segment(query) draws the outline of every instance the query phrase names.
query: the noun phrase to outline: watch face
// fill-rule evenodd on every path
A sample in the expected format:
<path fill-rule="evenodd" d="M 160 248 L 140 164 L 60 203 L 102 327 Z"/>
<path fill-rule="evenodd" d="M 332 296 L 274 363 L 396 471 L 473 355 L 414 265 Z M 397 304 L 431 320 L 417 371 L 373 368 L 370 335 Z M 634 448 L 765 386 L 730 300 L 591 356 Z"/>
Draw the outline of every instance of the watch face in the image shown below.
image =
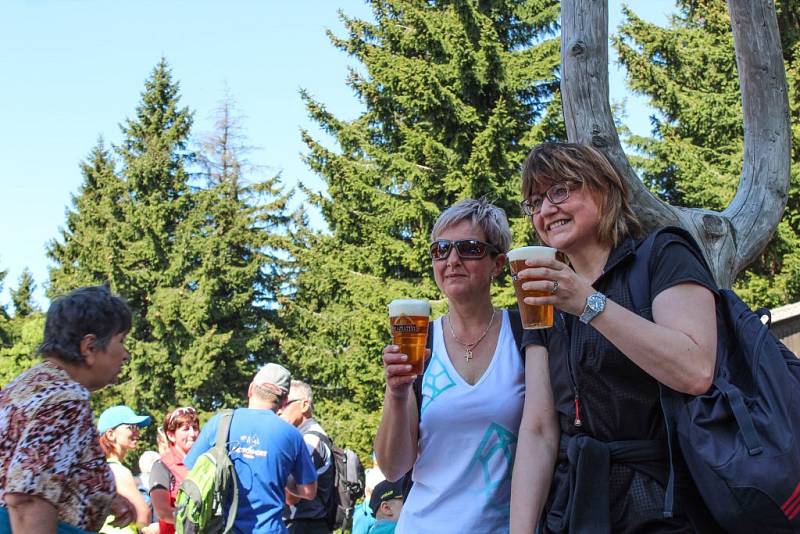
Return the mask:
<path fill-rule="evenodd" d="M 602 296 L 598 294 L 592 294 L 589 298 L 587 303 L 592 310 L 597 311 L 601 311 L 604 307 L 604 300 Z"/>

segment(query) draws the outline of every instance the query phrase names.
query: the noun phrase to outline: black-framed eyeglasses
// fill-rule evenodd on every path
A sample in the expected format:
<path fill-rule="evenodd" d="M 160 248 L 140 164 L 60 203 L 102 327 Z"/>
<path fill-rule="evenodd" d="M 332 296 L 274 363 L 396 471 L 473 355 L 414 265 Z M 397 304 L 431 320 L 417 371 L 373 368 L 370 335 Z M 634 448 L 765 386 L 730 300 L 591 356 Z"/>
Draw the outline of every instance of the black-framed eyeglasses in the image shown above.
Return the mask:
<path fill-rule="evenodd" d="M 432 260 L 437 261 L 444 260 L 448 258 L 452 248 L 455 248 L 459 258 L 466 260 L 475 260 L 483 258 L 488 253 L 499 254 L 499 250 L 493 245 L 489 243 L 474 239 L 456 240 L 454 241 L 441 239 L 433 242 L 430 246 L 430 256 Z"/>
<path fill-rule="evenodd" d="M 556 205 L 560 204 L 566 201 L 569 197 L 570 190 L 575 187 L 575 184 L 568 182 L 559 182 L 548 188 L 544 195 L 533 194 L 531 197 L 521 202 L 521 209 L 524 214 L 528 216 L 532 216 L 540 211 L 545 197 L 549 200 L 551 204 Z"/>
<path fill-rule="evenodd" d="M 292 399 L 287 401 L 285 405 L 285 406 L 289 406 L 290 404 L 304 400 L 305 399 L 299 398 L 295 398 L 297 399 Z"/>

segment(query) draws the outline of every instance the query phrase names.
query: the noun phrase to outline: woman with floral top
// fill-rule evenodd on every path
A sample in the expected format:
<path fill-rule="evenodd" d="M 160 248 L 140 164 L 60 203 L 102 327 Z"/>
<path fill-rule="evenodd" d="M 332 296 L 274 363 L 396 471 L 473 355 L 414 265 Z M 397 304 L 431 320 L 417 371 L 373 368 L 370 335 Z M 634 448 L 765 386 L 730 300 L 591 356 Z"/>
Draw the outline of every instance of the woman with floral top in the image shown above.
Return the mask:
<path fill-rule="evenodd" d="M 133 519 L 133 508 L 128 500 L 116 494 L 113 476 L 100 448 L 90 406 L 90 393 L 114 382 L 129 355 L 124 345 L 124 339 L 131 326 L 131 314 L 123 300 L 102 286 L 80 288 L 53 301 L 47 314 L 43 342 L 38 351 L 44 360 L 20 374 L 0 392 L 0 498 L 0 532 L 49 533 L 77 533 L 97 531 L 111 512 L 116 518 L 116 525 L 126 525 Z"/>

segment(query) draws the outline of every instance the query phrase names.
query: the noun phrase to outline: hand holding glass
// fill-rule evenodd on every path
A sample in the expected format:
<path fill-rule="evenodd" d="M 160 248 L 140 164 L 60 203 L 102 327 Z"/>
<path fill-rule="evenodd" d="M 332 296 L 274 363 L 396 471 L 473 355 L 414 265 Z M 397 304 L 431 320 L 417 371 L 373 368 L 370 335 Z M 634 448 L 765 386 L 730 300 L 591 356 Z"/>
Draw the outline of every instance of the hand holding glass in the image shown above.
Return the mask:
<path fill-rule="evenodd" d="M 409 374 L 422 375 L 424 370 L 425 352 L 431 309 L 429 302 L 425 300 L 400 299 L 392 301 L 389 305 L 389 315 L 393 344 L 398 345 L 401 353 L 406 354 L 408 358 L 407 363 L 411 365 L 412 369 Z"/>
<path fill-rule="evenodd" d="M 529 267 L 525 264 L 527 260 L 542 261 L 555 259 L 556 249 L 543 246 L 531 246 L 514 249 L 508 252 L 507 256 L 511 270 L 513 283 L 521 317 L 523 329 L 536 329 L 553 327 L 554 310 L 552 305 L 529 305 L 524 302 L 524 297 L 535 297 L 548 296 L 552 293 L 547 291 L 527 290 L 521 289 L 524 282 L 536 280 L 532 278 L 518 279 L 517 273 Z"/>

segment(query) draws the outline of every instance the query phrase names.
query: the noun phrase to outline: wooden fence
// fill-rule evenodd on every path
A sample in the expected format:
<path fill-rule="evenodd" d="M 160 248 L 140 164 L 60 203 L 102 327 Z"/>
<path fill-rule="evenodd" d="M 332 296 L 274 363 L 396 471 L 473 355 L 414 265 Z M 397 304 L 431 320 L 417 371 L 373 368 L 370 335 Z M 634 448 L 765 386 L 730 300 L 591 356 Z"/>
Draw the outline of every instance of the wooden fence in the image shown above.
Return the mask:
<path fill-rule="evenodd" d="M 771 329 L 786 345 L 791 350 L 796 354 L 800 356 L 800 302 L 798 302 L 770 310 L 772 314 L 772 324 Z"/>

